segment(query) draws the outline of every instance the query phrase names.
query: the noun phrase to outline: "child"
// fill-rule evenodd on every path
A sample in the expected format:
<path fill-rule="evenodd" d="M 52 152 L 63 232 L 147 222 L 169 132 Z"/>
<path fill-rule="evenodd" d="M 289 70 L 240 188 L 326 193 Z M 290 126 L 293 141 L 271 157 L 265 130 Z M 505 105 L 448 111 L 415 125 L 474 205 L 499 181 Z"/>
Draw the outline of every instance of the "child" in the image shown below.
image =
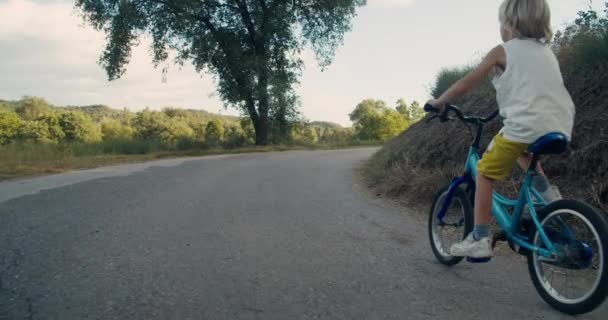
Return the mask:
<path fill-rule="evenodd" d="M 548 46 L 552 36 L 550 24 L 550 11 L 546 0 L 505 0 L 499 8 L 500 32 L 504 43 L 492 49 L 477 68 L 456 83 L 437 99 L 428 103 L 441 110 L 449 102 L 464 94 L 492 71 L 496 72 L 493 82 L 497 92 L 497 100 L 501 116 L 504 118 L 504 126 L 491 142 L 478 165 L 477 184 L 474 209 L 475 221 L 474 231 L 461 242 L 451 246 L 451 255 L 484 258 L 492 256 L 491 242 L 489 238 L 489 224 L 491 215 L 492 193 L 492 183 L 496 180 L 503 180 L 509 176 L 513 166 L 516 162 L 525 167 L 530 161 L 525 154 L 528 145 L 549 132 L 560 132 L 570 138 L 573 124 L 575 110 L 572 100 L 564 86 L 557 59 Z M 539 174 L 532 183 L 539 191 L 548 193 L 548 181 L 539 165 Z M 549 193 L 545 197 L 552 198 Z"/>

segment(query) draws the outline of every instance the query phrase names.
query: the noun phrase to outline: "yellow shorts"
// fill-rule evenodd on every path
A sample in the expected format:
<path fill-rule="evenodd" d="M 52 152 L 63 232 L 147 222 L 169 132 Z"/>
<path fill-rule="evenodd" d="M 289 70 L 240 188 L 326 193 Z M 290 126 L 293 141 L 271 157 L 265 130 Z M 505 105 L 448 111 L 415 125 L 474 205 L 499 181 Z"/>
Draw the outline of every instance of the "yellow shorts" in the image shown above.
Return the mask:
<path fill-rule="evenodd" d="M 478 173 L 488 178 L 495 180 L 504 180 L 511 174 L 513 166 L 517 161 L 518 157 L 524 155 L 528 147 L 528 144 L 511 141 L 504 138 L 500 132 L 490 143 L 487 148 L 481 159 L 478 163 L 477 168 Z"/>

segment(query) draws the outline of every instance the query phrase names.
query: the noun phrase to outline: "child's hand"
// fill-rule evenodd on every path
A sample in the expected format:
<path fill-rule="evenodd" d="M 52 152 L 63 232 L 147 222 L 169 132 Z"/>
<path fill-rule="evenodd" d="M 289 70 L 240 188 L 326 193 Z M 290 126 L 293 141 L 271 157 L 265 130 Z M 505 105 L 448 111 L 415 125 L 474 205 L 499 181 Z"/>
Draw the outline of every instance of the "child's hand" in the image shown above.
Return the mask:
<path fill-rule="evenodd" d="M 434 99 L 430 100 L 426 103 L 432 105 L 433 107 L 439 110 L 439 112 L 443 112 L 443 111 L 445 107 L 446 103 L 443 102 L 437 99 Z"/>

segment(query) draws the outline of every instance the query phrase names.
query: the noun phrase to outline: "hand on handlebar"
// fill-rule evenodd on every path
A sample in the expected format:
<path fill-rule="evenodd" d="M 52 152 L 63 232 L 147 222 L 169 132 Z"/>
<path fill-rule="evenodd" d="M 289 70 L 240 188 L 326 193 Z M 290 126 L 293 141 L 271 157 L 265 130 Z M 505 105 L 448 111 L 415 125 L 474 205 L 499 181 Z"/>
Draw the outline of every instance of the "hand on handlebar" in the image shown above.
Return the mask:
<path fill-rule="evenodd" d="M 425 104 L 424 109 L 427 112 L 433 112 L 440 113 L 444 111 L 445 109 L 445 103 L 442 103 L 437 100 L 430 100 Z"/>
<path fill-rule="evenodd" d="M 425 112 L 431 112 L 436 113 L 426 121 L 429 122 L 435 118 L 439 118 L 441 122 L 445 122 L 454 119 L 459 119 L 463 122 L 472 124 L 477 125 L 481 125 L 488 122 L 493 121 L 500 112 L 496 110 L 486 117 L 472 116 L 468 116 L 463 114 L 458 107 L 450 104 L 445 104 L 442 109 L 437 108 L 433 103 L 436 103 L 436 100 L 430 100 L 424 107 Z M 455 114 L 456 118 L 449 117 L 448 113 Z"/>
<path fill-rule="evenodd" d="M 431 117 L 426 121 L 429 122 L 436 118 L 439 118 L 441 122 L 445 122 L 449 120 L 447 113 L 448 109 L 447 104 L 439 102 L 438 100 L 430 100 L 425 104 L 424 109 L 427 112 L 432 112 L 436 114 Z"/>

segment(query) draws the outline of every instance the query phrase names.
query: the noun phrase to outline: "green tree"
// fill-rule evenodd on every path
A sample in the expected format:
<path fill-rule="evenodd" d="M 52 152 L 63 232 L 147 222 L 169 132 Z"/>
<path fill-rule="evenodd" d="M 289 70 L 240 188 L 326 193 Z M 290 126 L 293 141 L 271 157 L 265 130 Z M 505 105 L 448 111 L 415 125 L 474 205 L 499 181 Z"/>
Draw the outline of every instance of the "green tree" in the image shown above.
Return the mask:
<path fill-rule="evenodd" d="M 408 106 L 404 99 L 401 98 L 396 101 L 396 110 L 401 114 L 411 123 L 413 123 L 423 118 L 425 114 L 424 110 L 422 109 L 420 105 L 417 101 L 413 101 L 411 105 Z"/>
<path fill-rule="evenodd" d="M 425 112 L 421 105 L 420 105 L 418 101 L 413 101 L 409 108 L 410 110 L 408 119 L 409 119 L 411 123 L 413 122 L 417 122 L 425 116 Z"/>
<path fill-rule="evenodd" d="M 46 127 L 46 131 L 48 132 L 48 137 L 47 137 L 49 141 L 58 142 L 62 141 L 65 137 L 65 134 L 61 126 L 60 120 L 60 116 L 56 113 L 52 113 L 41 116 L 35 121 L 38 122 L 42 125 Z"/>
<path fill-rule="evenodd" d="M 113 119 L 106 119 L 101 125 L 101 130 L 104 140 L 130 139 L 134 137 L 136 131 L 131 127 L 122 123 L 121 121 Z"/>
<path fill-rule="evenodd" d="M 36 142 L 40 143 L 57 142 L 56 140 L 52 139 L 49 131 L 49 127 L 45 123 L 41 121 L 25 121 L 19 130 L 19 138 L 20 140 Z"/>
<path fill-rule="evenodd" d="M 187 140 L 190 141 L 194 139 L 195 134 L 193 129 L 183 120 L 179 118 L 169 118 L 165 123 L 163 130 L 160 135 L 160 141 L 166 144 L 173 145 L 183 140 Z"/>
<path fill-rule="evenodd" d="M 386 110 L 381 118 L 380 131 L 378 136 L 380 140 L 387 140 L 392 138 L 396 136 L 408 127 L 409 123 L 408 119 L 404 117 L 401 113 L 388 109 L 390 110 Z"/>
<path fill-rule="evenodd" d="M 318 141 L 318 137 L 317 132 L 314 127 L 313 127 L 309 125 L 305 125 L 304 130 L 303 128 L 302 134 L 303 142 L 308 143 L 315 143 Z"/>
<path fill-rule="evenodd" d="M 208 122 L 206 127 L 205 134 L 206 143 L 212 146 L 216 146 L 222 143 L 224 134 L 224 128 L 222 124 L 219 120 L 215 119 Z"/>
<path fill-rule="evenodd" d="M 241 147 L 247 144 L 248 140 L 245 133 L 241 128 L 232 126 L 224 131 L 224 146 L 227 148 L 234 148 Z"/>
<path fill-rule="evenodd" d="M 207 71 L 215 75 L 219 94 L 226 104 L 240 109 L 251 119 L 256 133 L 256 144 L 263 145 L 268 143 L 269 126 L 273 120 L 282 125 L 295 105 L 293 85 L 297 83 L 302 64 L 298 53 L 309 43 L 323 67 L 330 63 L 336 48 L 343 40 L 343 35 L 351 28 L 351 19 L 355 14 L 357 7 L 365 4 L 365 0 L 345 0 L 335 1 L 319 0 L 297 1 L 271 0 L 208 0 L 204 1 L 186 0 L 178 1 L 156 0 L 124 1 L 110 0 L 76 0 L 76 6 L 82 12 L 84 20 L 99 30 L 106 31 L 108 41 L 100 59 L 111 81 L 123 75 L 130 58 L 132 48 L 145 33 L 150 34 L 152 41 L 153 63 L 158 66 L 169 58 L 169 50 L 176 50 L 176 59 L 179 64 L 191 59 L 198 71 Z"/>
<path fill-rule="evenodd" d="M 52 112 L 50 106 L 46 100 L 36 97 L 26 96 L 18 101 L 16 111 L 24 120 L 35 120 L 40 117 L 44 115 L 48 114 Z"/>
<path fill-rule="evenodd" d="M 142 140 L 160 140 L 161 133 L 164 131 L 167 126 L 168 118 L 166 114 L 145 109 L 144 111 L 138 112 L 133 120 L 133 126 L 136 132 L 137 137 Z"/>
<path fill-rule="evenodd" d="M 353 122 L 357 137 L 361 140 L 387 140 L 397 135 L 408 127 L 410 121 L 401 113 L 387 107 L 385 102 L 378 100 L 366 99 L 357 105 L 354 111 L 350 114 L 350 118 Z"/>
<path fill-rule="evenodd" d="M 240 127 L 244 133 L 247 143 L 245 144 L 251 144 L 255 143 L 255 130 L 253 124 L 249 118 L 244 118 L 240 119 L 239 123 Z"/>
<path fill-rule="evenodd" d="M 569 25 L 562 31 L 557 31 L 551 48 L 556 52 L 563 72 L 567 75 L 591 67 L 608 60 L 608 1 L 605 1 L 605 9 L 603 15 L 593 10 L 582 11 L 578 13 L 578 17 L 575 22 Z"/>
<path fill-rule="evenodd" d="M 18 115 L 14 112 L 8 111 L 0 111 L 0 145 L 4 145 L 10 143 L 18 136 L 21 125 L 22 127 L 22 122 Z"/>
<path fill-rule="evenodd" d="M 396 105 L 396 110 L 400 113 L 407 116 L 409 115 L 409 107 L 403 98 L 401 98 L 397 100 Z"/>
<path fill-rule="evenodd" d="M 357 137 L 362 140 L 380 140 L 381 132 L 383 123 L 382 122 L 382 118 L 387 109 L 385 102 L 378 100 L 366 99 L 357 105 L 353 112 L 349 115 L 352 122 L 357 133 Z"/>
<path fill-rule="evenodd" d="M 79 111 L 68 111 L 61 114 L 59 118 L 59 122 L 62 129 L 65 134 L 65 140 L 69 142 L 96 142 L 100 141 L 102 136 L 100 130 L 87 115 Z"/>

